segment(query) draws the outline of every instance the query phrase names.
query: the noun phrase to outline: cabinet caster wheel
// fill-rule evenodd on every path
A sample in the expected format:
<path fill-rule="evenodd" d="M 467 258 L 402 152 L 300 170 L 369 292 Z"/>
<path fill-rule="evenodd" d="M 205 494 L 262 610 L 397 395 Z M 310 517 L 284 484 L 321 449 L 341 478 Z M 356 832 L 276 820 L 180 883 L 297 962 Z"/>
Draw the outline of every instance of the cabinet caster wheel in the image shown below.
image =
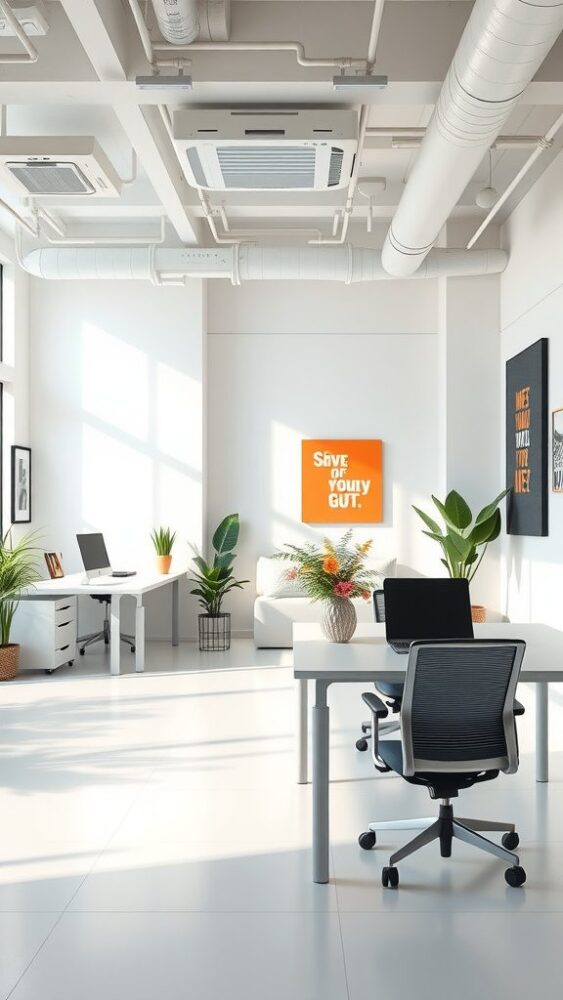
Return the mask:
<path fill-rule="evenodd" d="M 505 879 L 508 885 L 512 887 L 520 887 L 526 882 L 526 871 L 520 866 L 514 866 L 505 870 Z"/>
<path fill-rule="evenodd" d="M 362 752 L 367 751 L 368 747 L 368 743 L 365 738 L 361 738 L 357 740 L 355 745 L 357 750 Z"/>
<path fill-rule="evenodd" d="M 515 832 L 508 832 L 503 835 L 501 840 L 502 846 L 509 850 L 514 850 L 518 847 L 519 843 L 519 835 Z"/>
<path fill-rule="evenodd" d="M 79 650 L 79 654 L 80 656 L 84 656 L 85 654 L 85 648 L 80 648 Z"/>
<path fill-rule="evenodd" d="M 397 888 L 399 884 L 399 873 L 397 868 L 393 866 L 385 866 L 382 871 L 382 885 L 386 888 Z"/>
<path fill-rule="evenodd" d="M 74 660 L 69 660 L 68 662 L 68 666 L 71 667 L 74 665 Z"/>
<path fill-rule="evenodd" d="M 45 669 L 45 675 L 51 676 L 54 672 L 54 668 L 50 669 L 49 667 L 49 669 Z"/>
<path fill-rule="evenodd" d="M 375 846 L 376 840 L 376 835 L 374 831 L 367 831 L 363 832 L 359 835 L 358 842 L 360 847 L 365 850 L 371 850 Z"/>

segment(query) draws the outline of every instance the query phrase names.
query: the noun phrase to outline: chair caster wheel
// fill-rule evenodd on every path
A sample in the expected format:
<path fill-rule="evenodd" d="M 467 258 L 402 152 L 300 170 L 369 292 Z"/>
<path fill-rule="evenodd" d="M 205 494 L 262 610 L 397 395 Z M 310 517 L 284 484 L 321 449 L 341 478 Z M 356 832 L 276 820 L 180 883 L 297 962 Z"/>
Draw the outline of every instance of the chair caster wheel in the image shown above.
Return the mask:
<path fill-rule="evenodd" d="M 519 835 L 515 832 L 508 832 L 503 835 L 501 840 L 502 846 L 509 850 L 513 850 L 517 848 L 519 844 Z"/>
<path fill-rule="evenodd" d="M 131 648 L 131 653 L 135 653 L 136 652 L 136 648 L 137 647 L 133 646 Z"/>
<path fill-rule="evenodd" d="M 54 668 L 52 669 L 45 669 L 45 675 L 51 676 L 54 672 Z"/>
<path fill-rule="evenodd" d="M 397 868 L 393 866 L 385 866 L 382 871 L 382 885 L 386 888 L 397 888 L 399 884 L 399 873 Z"/>
<path fill-rule="evenodd" d="M 361 738 L 357 740 L 355 745 L 357 750 L 362 752 L 367 751 L 368 747 L 368 743 L 365 738 Z"/>
<path fill-rule="evenodd" d="M 109 642 L 109 639 L 104 639 L 104 643 L 107 647 L 110 643 Z"/>
<path fill-rule="evenodd" d="M 68 662 L 67 660 L 67 664 L 70 668 L 71 667 L 74 665 L 74 660 L 69 660 Z"/>
<path fill-rule="evenodd" d="M 520 866 L 514 866 L 505 870 L 505 880 L 510 887 L 520 887 L 526 882 L 526 871 Z"/>
<path fill-rule="evenodd" d="M 374 831 L 367 831 L 363 832 L 359 835 L 358 842 L 360 847 L 365 850 L 371 850 L 375 846 L 376 840 L 376 835 Z"/>
<path fill-rule="evenodd" d="M 84 656 L 85 654 L 85 648 L 80 648 L 79 650 L 79 654 L 80 656 Z"/>

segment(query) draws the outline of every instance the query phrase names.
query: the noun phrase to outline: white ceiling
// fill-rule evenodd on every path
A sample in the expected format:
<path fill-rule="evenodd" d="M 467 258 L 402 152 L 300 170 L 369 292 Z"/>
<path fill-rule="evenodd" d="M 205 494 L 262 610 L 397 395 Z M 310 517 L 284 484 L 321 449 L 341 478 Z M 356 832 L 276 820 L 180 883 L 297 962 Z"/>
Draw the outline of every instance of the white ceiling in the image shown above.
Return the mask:
<path fill-rule="evenodd" d="M 166 215 L 171 238 L 186 243 L 211 242 L 196 192 L 186 182 L 155 104 L 162 97 L 134 86 L 135 75 L 150 72 L 126 0 L 49 0 L 47 11 L 51 27 L 47 37 L 35 39 L 40 57 L 35 65 L 1 65 L 0 102 L 7 106 L 7 134 L 30 135 L 94 135 L 121 176 L 130 175 L 133 145 L 140 159 L 137 179 L 116 199 L 65 198 L 48 204 L 60 219 L 69 223 L 69 235 L 93 231 L 155 233 L 155 216 Z M 442 81 L 472 6 L 465 0 L 389 0 L 385 5 L 377 53 L 376 72 L 389 75 L 388 89 L 375 93 L 368 118 L 370 127 L 423 127 L 428 123 Z M 348 102 L 333 90 L 331 68 L 301 68 L 291 53 L 234 52 L 194 52 L 189 70 L 195 83 L 190 93 L 176 91 L 170 106 L 255 106 L 263 102 L 269 105 L 340 106 Z M 355 0 L 233 0 L 231 39 L 253 41 L 292 40 L 302 42 L 308 56 L 365 55 L 373 4 Z M 231 193 L 219 199 L 239 228 L 258 226 L 292 227 L 305 224 L 316 226 L 329 236 L 333 212 L 345 203 L 345 190 L 322 193 Z M 560 38 L 502 133 L 542 136 L 563 108 L 563 42 Z M 417 153 L 415 149 L 392 149 L 389 139 L 368 138 L 361 158 L 360 177 L 385 177 L 387 189 L 376 198 L 375 214 L 385 219 L 392 215 Z M 498 149 L 493 154 L 493 182 L 499 192 L 507 186 L 532 150 Z M 469 218 L 476 229 L 485 213 L 475 205 L 475 193 L 487 183 L 488 161 L 484 161 L 452 214 Z M 357 193 L 353 219 L 365 227 L 367 201 Z M 527 184 L 533 183 L 555 153 L 548 150 Z M 503 215 L 511 211 L 528 188 L 523 185 L 507 203 Z M 0 38 L 0 53 L 18 51 L 17 42 Z M 13 194 L 0 185 L 0 195 L 19 208 Z M 8 225 L 8 216 L 0 210 L 0 225 Z"/>

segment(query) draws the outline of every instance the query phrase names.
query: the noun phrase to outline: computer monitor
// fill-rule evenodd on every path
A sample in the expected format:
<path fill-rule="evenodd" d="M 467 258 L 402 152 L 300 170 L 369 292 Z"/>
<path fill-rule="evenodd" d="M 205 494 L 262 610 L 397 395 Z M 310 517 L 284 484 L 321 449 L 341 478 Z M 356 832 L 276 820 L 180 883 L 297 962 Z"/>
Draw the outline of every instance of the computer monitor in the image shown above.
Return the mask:
<path fill-rule="evenodd" d="M 464 579 L 432 578 L 389 578 L 384 581 L 386 635 L 389 642 L 410 642 L 418 640 L 440 640 L 473 638 L 473 629 L 468 581 Z"/>
<path fill-rule="evenodd" d="M 103 535 L 100 533 L 90 533 L 86 534 L 77 534 L 77 539 L 87 577 L 90 578 L 100 575 L 106 575 L 111 574 L 111 569 L 110 562 Z"/>

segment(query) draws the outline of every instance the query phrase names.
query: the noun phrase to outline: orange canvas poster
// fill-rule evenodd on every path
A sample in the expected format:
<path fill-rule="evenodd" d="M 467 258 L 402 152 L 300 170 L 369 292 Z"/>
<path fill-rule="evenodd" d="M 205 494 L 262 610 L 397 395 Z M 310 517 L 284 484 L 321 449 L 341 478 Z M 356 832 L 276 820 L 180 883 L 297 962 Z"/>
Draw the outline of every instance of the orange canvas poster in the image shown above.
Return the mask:
<path fill-rule="evenodd" d="M 380 522 L 383 516 L 382 505 L 383 476 L 382 471 L 382 440 L 303 440 L 302 445 L 302 521 L 308 523 L 367 523 Z"/>

